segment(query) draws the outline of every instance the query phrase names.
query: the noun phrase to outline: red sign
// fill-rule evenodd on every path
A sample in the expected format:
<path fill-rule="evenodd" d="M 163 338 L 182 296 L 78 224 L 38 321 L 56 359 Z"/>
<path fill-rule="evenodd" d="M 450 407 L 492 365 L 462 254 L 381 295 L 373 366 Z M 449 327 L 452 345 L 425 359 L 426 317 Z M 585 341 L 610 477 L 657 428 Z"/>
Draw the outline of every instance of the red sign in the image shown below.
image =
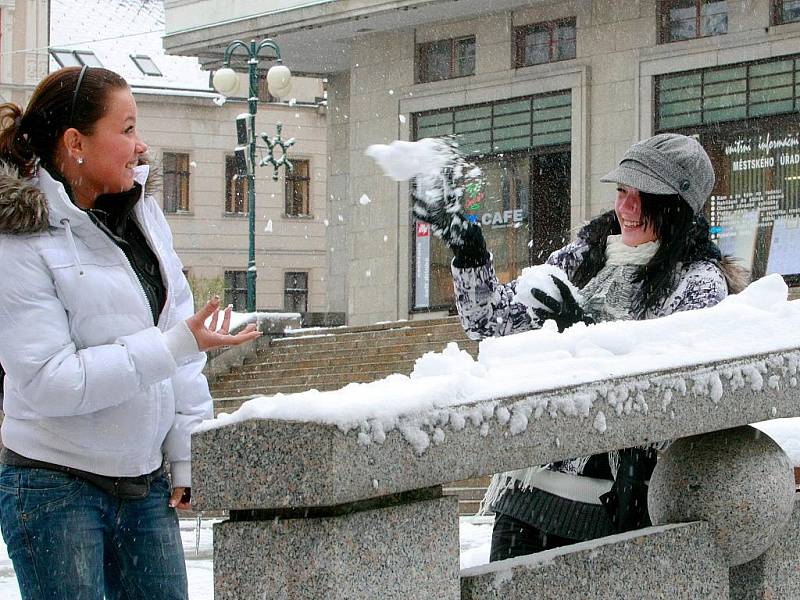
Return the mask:
<path fill-rule="evenodd" d="M 416 234 L 417 237 L 430 237 L 430 224 L 418 221 L 416 224 L 417 227 Z"/>

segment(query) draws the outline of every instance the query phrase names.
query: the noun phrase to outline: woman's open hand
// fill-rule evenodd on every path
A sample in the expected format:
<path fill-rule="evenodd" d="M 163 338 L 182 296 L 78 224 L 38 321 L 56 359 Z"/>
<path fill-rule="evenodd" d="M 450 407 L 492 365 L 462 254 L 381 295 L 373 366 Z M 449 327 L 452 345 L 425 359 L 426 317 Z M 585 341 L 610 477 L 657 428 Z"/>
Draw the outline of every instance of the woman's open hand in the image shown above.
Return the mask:
<path fill-rule="evenodd" d="M 181 510 L 191 510 L 191 488 L 185 487 L 177 487 L 173 489 L 169 502 L 169 507 Z"/>
<path fill-rule="evenodd" d="M 232 306 L 228 306 L 224 309 L 221 325 L 218 329 L 218 323 L 220 311 L 220 300 L 219 296 L 214 296 L 206 305 L 186 321 L 187 325 L 194 336 L 200 351 L 204 351 L 220 347 L 239 345 L 256 339 L 261 336 L 261 332 L 256 330 L 256 324 L 250 324 L 241 331 L 235 335 L 229 334 Z M 206 321 L 210 318 L 210 323 L 206 327 Z"/>

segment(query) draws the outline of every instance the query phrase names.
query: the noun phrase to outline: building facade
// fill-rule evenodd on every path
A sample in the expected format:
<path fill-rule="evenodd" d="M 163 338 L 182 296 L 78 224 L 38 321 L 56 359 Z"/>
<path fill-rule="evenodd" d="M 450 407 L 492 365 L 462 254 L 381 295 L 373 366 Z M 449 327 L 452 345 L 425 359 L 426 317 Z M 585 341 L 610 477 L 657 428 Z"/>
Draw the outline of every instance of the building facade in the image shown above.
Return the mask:
<path fill-rule="evenodd" d="M 447 251 L 411 218 L 408 186 L 387 180 L 363 153 L 370 144 L 453 134 L 486 173 L 484 185 L 471 189 L 465 208 L 482 222 L 502 280 L 514 277 L 526 265 L 541 262 L 586 220 L 613 206 L 614 188 L 597 179 L 612 169 L 630 144 L 657 132 L 674 131 L 697 136 L 712 156 L 718 178 L 707 213 L 723 250 L 737 255 L 756 277 L 775 271 L 794 284 L 800 272 L 800 165 L 800 3 L 793 0 L 579 0 L 568 1 L 470 0 L 449 3 L 409 1 L 379 2 L 334 0 L 312 4 L 288 1 L 278 10 L 265 10 L 254 3 L 241 3 L 241 13 L 211 21 L 205 2 L 167 0 L 166 46 L 171 53 L 195 52 L 203 44 L 202 61 L 214 65 L 222 39 L 268 31 L 281 43 L 286 60 L 294 69 L 326 76 L 328 83 L 329 222 L 328 294 L 331 302 L 352 324 L 442 314 L 453 306 Z"/>
<path fill-rule="evenodd" d="M 238 59 L 233 65 L 242 75 L 241 97 L 223 98 L 210 88 L 210 71 L 203 70 L 195 57 L 167 56 L 162 45 L 164 22 L 163 1 L 98 3 L 93 0 L 55 0 L 50 4 L 50 69 L 71 65 L 104 66 L 121 74 L 130 84 L 138 106 L 138 131 L 149 146 L 149 159 L 158 174 L 156 191 L 174 235 L 174 244 L 200 304 L 212 293 L 218 293 L 237 310 L 245 311 L 248 246 L 247 180 L 237 176 L 233 152 L 236 142 L 235 118 L 246 111 L 246 65 Z M 283 170 L 274 182 L 272 168 L 256 167 L 256 253 L 257 285 L 256 306 L 258 310 L 303 312 L 313 324 L 330 316 L 325 277 L 328 273 L 326 228 L 327 198 L 327 147 L 323 87 L 320 78 L 295 77 L 291 98 L 282 102 L 269 96 L 263 81 L 272 61 L 265 59 L 261 67 L 256 131 L 275 136 L 277 123 L 283 123 L 283 139 L 296 139 L 288 153 L 296 168 L 288 176 Z"/>
<path fill-rule="evenodd" d="M 4 102 L 9 101 L 24 105 L 38 82 L 48 72 L 48 0 L 0 0 L 0 101 Z"/>

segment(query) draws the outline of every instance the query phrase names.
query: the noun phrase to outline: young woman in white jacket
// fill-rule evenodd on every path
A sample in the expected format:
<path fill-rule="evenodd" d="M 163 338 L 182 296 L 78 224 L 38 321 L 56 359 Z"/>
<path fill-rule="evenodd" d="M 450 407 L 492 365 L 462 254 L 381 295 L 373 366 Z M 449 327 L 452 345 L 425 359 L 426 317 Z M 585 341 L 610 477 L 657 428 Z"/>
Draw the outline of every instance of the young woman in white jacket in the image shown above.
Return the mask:
<path fill-rule="evenodd" d="M 211 400 L 203 370 L 206 349 L 246 342 L 260 335 L 251 326 L 236 336 L 228 334 L 230 311 L 226 310 L 218 330 L 219 298 L 194 314 L 192 297 L 165 218 L 155 200 L 144 191 L 149 167 L 139 166 L 147 149 L 136 130 L 136 104 L 127 83 L 117 74 L 102 68 L 73 67 L 53 72 L 38 85 L 25 111 L 12 103 L 0 105 L 0 359 L 5 374 L 0 464 L 0 524 L 24 599 L 67 598 L 187 599 L 185 567 L 175 508 L 189 508 L 191 431 L 205 418 L 212 417 Z"/>

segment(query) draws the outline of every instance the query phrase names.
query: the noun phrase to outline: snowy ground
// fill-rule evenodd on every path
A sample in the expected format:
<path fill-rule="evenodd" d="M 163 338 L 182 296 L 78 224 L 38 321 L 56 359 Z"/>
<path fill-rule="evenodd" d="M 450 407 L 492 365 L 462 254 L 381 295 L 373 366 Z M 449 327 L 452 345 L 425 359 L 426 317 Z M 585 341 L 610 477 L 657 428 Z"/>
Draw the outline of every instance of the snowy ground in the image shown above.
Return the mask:
<path fill-rule="evenodd" d="M 196 520 L 182 520 L 180 525 L 187 566 L 190 600 L 209 600 L 213 598 L 212 526 L 215 521 L 203 519 L 198 542 Z M 461 568 L 479 565 L 488 562 L 492 517 L 461 517 Z M 13 569 L 4 544 L 0 541 L 0 600 L 21 600 Z"/>

